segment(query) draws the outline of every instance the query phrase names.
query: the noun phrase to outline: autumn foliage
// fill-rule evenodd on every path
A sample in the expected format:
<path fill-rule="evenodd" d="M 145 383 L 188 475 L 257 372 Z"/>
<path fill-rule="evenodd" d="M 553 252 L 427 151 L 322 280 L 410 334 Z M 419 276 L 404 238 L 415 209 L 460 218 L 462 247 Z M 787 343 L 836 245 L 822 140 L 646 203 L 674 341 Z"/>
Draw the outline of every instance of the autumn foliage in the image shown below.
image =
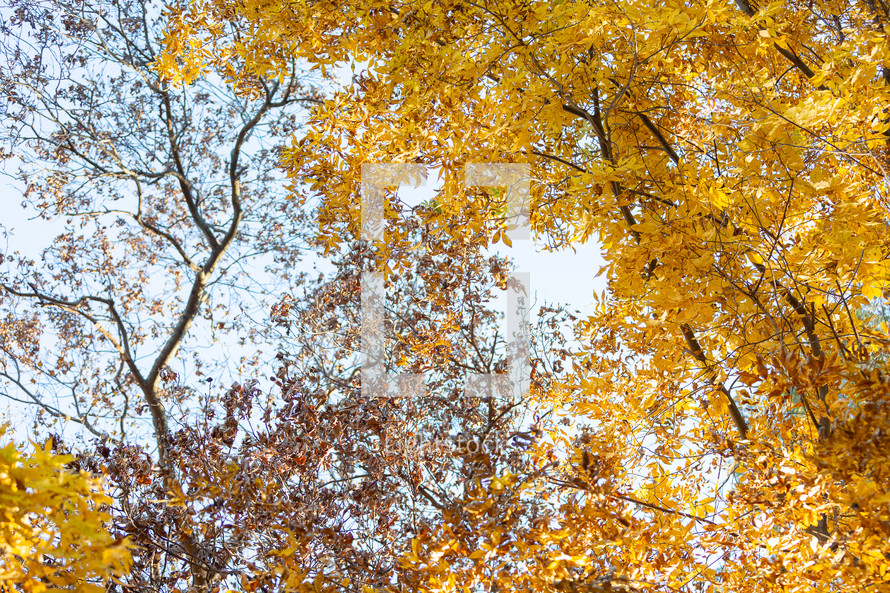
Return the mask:
<path fill-rule="evenodd" d="M 129 569 L 130 555 L 126 541 L 116 541 L 107 531 L 111 517 L 105 508 L 113 501 L 103 490 L 102 483 L 84 473 L 71 471 L 65 466 L 74 460 L 74 456 L 53 454 L 49 440 L 45 447 L 37 446 L 32 454 L 23 454 L 11 443 L 6 443 L 0 451 L 0 500 L 3 510 L 0 520 L 0 591 L 34 593 L 71 588 L 86 592 L 101 592 L 110 577 L 123 575 Z M 0 426 L 0 436 L 4 436 L 6 428 Z"/>
<path fill-rule="evenodd" d="M 164 468 L 155 469 L 146 453 L 105 465 L 137 510 L 120 526 L 142 549 L 142 581 L 175 590 L 187 581 L 200 590 L 503 591 L 890 591 L 890 332 L 885 311 L 890 288 L 890 14 L 882 1 L 780 2 L 652 1 L 357 2 L 250 0 L 201 0 L 167 10 L 163 47 L 152 64 L 167 92 L 222 78 L 237 95 L 269 103 L 269 83 L 291 77 L 298 63 L 322 74 L 358 63 L 352 81 L 315 104 L 279 159 L 291 185 L 283 210 L 318 206 L 313 247 L 335 258 L 337 272 L 302 295 L 284 293 L 271 313 L 284 336 L 273 395 L 239 385 L 205 405 L 192 424 L 170 432 Z M 532 386 L 526 395 L 461 400 L 460 380 L 468 372 L 504 372 L 504 355 L 488 306 L 506 271 L 503 262 L 484 258 L 482 249 L 503 238 L 504 191 L 467 188 L 462 174 L 467 163 L 529 163 L 531 172 L 531 226 L 540 243 L 564 247 L 596 240 L 607 265 L 575 274 L 602 274 L 609 285 L 565 340 L 568 316 L 557 313 L 535 326 Z M 371 268 L 385 268 L 392 296 L 388 369 L 425 373 L 428 392 L 417 401 L 363 399 L 352 354 L 358 348 L 359 275 Z M 434 201 L 409 210 L 391 190 L 386 212 L 386 242 L 358 241 L 363 163 L 418 163 L 441 171 L 442 185 Z M 177 575 L 152 568 L 150 551 L 176 555 Z M 396 435 L 413 437 L 417 449 L 379 447 Z M 161 543 L 177 532 L 181 547 Z"/>
<path fill-rule="evenodd" d="M 574 377 L 541 397 L 572 417 L 573 429 L 553 430 L 546 442 L 569 457 L 559 468 L 545 463 L 535 472 L 482 480 L 428 532 L 414 539 L 397 582 L 420 589 L 605 590 L 612 588 L 683 590 L 804 590 L 814 586 L 858 590 L 887 586 L 887 379 L 883 372 L 888 328 L 856 315 L 885 293 L 888 277 L 888 15 L 884 4 L 843 2 L 750 4 L 741 0 L 736 5 L 716 2 L 323 3 L 194 5 L 194 34 L 200 36 L 202 15 L 234 11 L 256 31 L 256 48 L 273 37 L 294 45 L 298 56 L 326 69 L 345 59 L 368 61 L 369 67 L 347 88 L 313 112 L 312 127 L 288 152 L 283 161 L 295 180 L 307 178 L 325 201 L 319 227 L 331 243 L 357 218 L 358 170 L 362 162 L 418 162 L 442 168 L 445 180 L 436 211 L 424 221 L 459 240 L 465 228 L 444 223 L 473 207 L 477 228 L 496 217 L 497 200 L 471 202 L 461 182 L 462 164 L 470 162 L 527 162 L 533 165 L 532 221 L 536 233 L 557 245 L 596 239 L 602 244 L 610 290 L 577 329 L 582 346 L 573 356 Z M 274 53 L 257 60 L 256 68 L 271 68 Z M 381 257 L 396 251 L 396 234 Z"/>

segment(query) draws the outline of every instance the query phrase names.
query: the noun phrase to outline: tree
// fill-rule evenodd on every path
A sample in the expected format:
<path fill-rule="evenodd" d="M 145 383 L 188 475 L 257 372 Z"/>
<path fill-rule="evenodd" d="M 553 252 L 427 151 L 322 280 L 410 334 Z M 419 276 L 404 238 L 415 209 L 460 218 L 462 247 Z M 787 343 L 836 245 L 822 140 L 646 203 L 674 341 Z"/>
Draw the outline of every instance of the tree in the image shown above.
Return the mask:
<path fill-rule="evenodd" d="M 250 322 L 251 315 L 264 315 L 281 289 L 299 286 L 300 275 L 291 272 L 305 246 L 304 210 L 283 200 L 284 180 L 275 168 L 278 146 L 299 127 L 303 107 L 319 102 L 318 79 L 291 62 L 271 79 L 257 76 L 226 80 L 224 73 L 179 90 L 164 82 L 153 69 L 163 43 L 162 13 L 171 7 L 141 0 L 62 2 L 13 2 L 4 9 L 2 32 L 3 157 L 7 172 L 21 184 L 23 205 L 42 223 L 32 237 L 13 237 L 14 250 L 0 255 L 0 392 L 24 414 L 33 405 L 37 427 L 57 433 L 58 442 L 73 441 L 108 465 L 143 469 L 157 479 L 151 498 L 163 499 L 178 488 L 179 470 L 170 460 L 171 441 L 179 423 L 188 421 L 203 392 L 190 377 L 202 375 L 210 380 L 258 374 L 265 357 L 274 355 L 266 325 Z M 187 531 L 181 512 L 167 547 L 138 549 L 137 566 L 147 557 L 157 561 L 167 552 L 184 561 L 195 586 L 202 586 L 203 535 Z M 115 516 L 126 528 L 134 491 L 115 490 Z M 230 346 L 228 356 L 203 357 L 200 350 L 210 342 Z M 54 233 L 38 256 L 29 255 L 42 233 Z"/>
<path fill-rule="evenodd" d="M 181 529 L 203 534 L 202 581 L 207 589 L 232 587 L 247 590 L 361 590 L 364 585 L 388 586 L 401 557 L 410 549 L 412 535 L 430 530 L 458 505 L 474 477 L 529 470 L 521 454 L 549 422 L 544 409 L 534 419 L 535 404 L 513 392 L 480 399 L 464 393 L 464 373 L 502 371 L 506 364 L 493 313 L 485 307 L 506 270 L 505 261 L 484 257 L 475 243 L 440 245 L 433 230 L 417 225 L 408 230 L 422 248 L 416 260 L 389 279 L 390 318 L 395 337 L 386 347 L 386 366 L 389 372 L 424 372 L 428 386 L 417 398 L 378 398 L 362 394 L 359 374 L 360 310 L 359 278 L 373 260 L 370 250 L 359 241 L 336 261 L 336 273 L 302 298 L 286 294 L 274 310 L 274 318 L 285 333 L 274 392 L 265 393 L 255 384 L 234 386 L 222 399 L 222 406 L 205 405 L 196 415 L 198 419 L 174 432 L 170 456 L 179 471 L 179 490 L 162 499 L 159 479 L 148 461 L 117 451 L 109 459 L 95 453 L 84 458 L 86 467 L 105 468 L 113 485 L 126 493 L 130 506 L 119 528 L 141 548 L 167 554 L 167 569 L 153 565 L 149 553 L 136 556 L 128 583 L 158 591 L 183 587 L 190 573 L 177 567 L 180 550 L 169 537 Z M 547 356 L 564 340 L 556 330 L 559 313 L 545 313 L 536 336 L 538 391 L 560 376 Z"/>
<path fill-rule="evenodd" d="M 66 466 L 73 460 L 73 456 L 53 454 L 51 441 L 43 447 L 36 446 L 33 455 L 22 454 L 11 442 L 0 449 L 0 498 L 5 512 L 0 527 L 0 590 L 7 592 L 24 591 L 28 593 L 55 590 L 68 586 L 76 586 L 79 591 L 102 592 L 104 583 L 114 576 L 120 576 L 128 570 L 130 559 L 127 541 L 113 539 L 107 529 L 111 517 L 104 508 L 112 501 L 103 491 L 101 483 L 82 472 L 69 472 Z M 0 437 L 6 433 L 6 427 L 0 427 Z"/>
<path fill-rule="evenodd" d="M 301 212 L 272 199 L 281 182 L 275 175 L 276 142 L 296 130 L 300 110 L 295 106 L 318 101 L 317 92 L 303 84 L 294 65 L 279 82 L 254 77 L 247 97 L 219 78 L 179 91 L 162 82 L 151 68 L 159 52 L 161 7 L 137 2 L 39 4 L 15 3 L 4 23 L 6 67 L 3 72 L 6 124 L 6 156 L 25 189 L 24 203 L 49 225 L 55 223 L 63 230 L 36 261 L 15 253 L 4 254 L 2 297 L 5 310 L 3 375 L 9 396 L 29 401 L 53 418 L 75 421 L 101 439 L 121 440 L 135 415 L 149 413 L 161 465 L 165 465 L 168 408 L 176 402 L 174 361 L 182 347 L 200 343 L 191 330 L 196 322 L 217 340 L 228 334 L 260 341 L 253 328 L 226 321 L 222 287 L 265 294 L 261 276 L 255 274 L 250 286 L 242 262 L 263 255 L 258 264 L 286 270 L 299 257 Z M 251 312 L 243 296 L 230 309 Z"/>
<path fill-rule="evenodd" d="M 165 74 L 201 67 L 203 57 L 178 51 L 189 40 L 217 40 L 207 23 L 236 17 L 245 21 L 246 73 L 276 68 L 283 56 L 296 56 L 326 69 L 352 59 L 370 64 L 353 85 L 313 112 L 308 133 L 283 157 L 293 176 L 320 180 L 314 188 L 324 197 L 320 227 L 337 244 L 337 225 L 356 221 L 360 164 L 367 162 L 420 162 L 442 167 L 446 178 L 431 223 L 462 215 L 488 221 L 502 205 L 470 208 L 459 170 L 466 162 L 529 162 L 534 170 L 532 219 L 535 231 L 555 244 L 597 239 L 603 247 L 610 292 L 577 328 L 585 346 L 575 355 L 575 380 L 552 403 L 562 403 L 586 429 L 553 431 L 549 439 L 567 452 L 567 463 L 521 476 L 486 478 L 431 532 L 418 535 L 398 582 L 419 590 L 735 590 L 882 590 L 888 579 L 888 391 L 884 358 L 889 341 L 884 327 L 865 326 L 853 313 L 888 289 L 888 155 L 890 76 L 889 14 L 884 3 L 835 1 L 815 3 L 621 2 L 511 2 L 493 3 L 293 2 L 285 6 L 259 0 L 247 2 L 196 2 L 172 24 Z M 401 235 L 388 240 L 386 257 L 407 253 Z M 442 224 L 442 232 L 457 240 L 462 230 Z M 272 42 L 282 53 L 261 53 Z"/>
<path fill-rule="evenodd" d="M 416 400 L 372 400 L 362 397 L 357 368 L 361 303 L 358 278 L 374 265 L 371 248 L 359 242 L 341 249 L 334 276 L 311 283 L 301 296 L 300 274 L 293 269 L 304 244 L 302 202 L 285 201 L 284 181 L 274 168 L 277 144 L 298 128 L 297 102 L 319 102 L 317 91 L 302 88 L 294 60 L 288 61 L 282 83 L 279 70 L 244 74 L 231 54 L 219 57 L 201 80 L 183 88 L 155 75 L 161 6 L 128 2 L 16 3 L 4 23 L 5 158 L 25 187 L 24 201 L 49 228 L 63 227 L 35 262 L 25 253 L 5 252 L 0 305 L 4 308 L 0 368 L 5 398 L 38 410 L 36 431 L 47 432 L 69 468 L 107 478 L 109 532 L 132 543 L 132 560 L 109 589 L 215 592 L 225 588 L 361 589 L 363 583 L 386 584 L 414 534 L 440 522 L 474 477 L 526 466 L 519 453 L 547 424 L 518 393 L 477 400 L 463 392 L 465 372 L 493 373 L 504 369 L 503 341 L 487 306 L 496 285 L 505 283 L 506 262 L 482 256 L 479 241 L 441 244 L 434 229 L 421 225 L 398 230 L 430 252 L 390 275 L 393 329 L 400 338 L 388 346 L 387 369 L 427 373 L 429 391 Z M 555 379 L 562 337 L 556 330 L 556 310 L 540 321 L 537 389 Z M 264 365 L 248 358 L 262 347 L 281 350 L 273 393 L 260 389 Z M 202 352 L 208 333 L 212 342 L 247 340 L 241 364 L 226 368 L 219 352 Z M 233 314 L 254 312 L 244 298 L 251 293 L 274 315 L 278 328 Z M 81 546 L 64 558 L 99 577 L 90 549 Z M 217 378 L 227 372 L 242 379 L 230 387 L 196 385 L 197 377 Z M 23 587 L 33 565 L 9 577 L 13 587 Z M 259 286 L 258 266 L 269 265 L 270 286 Z M 65 504 L 80 505 L 75 492 L 55 492 Z M 57 586 L 83 586 L 74 572 Z M 29 246 L 12 234 L 10 244 L 24 252 Z M 238 28 L 225 40 L 238 47 Z"/>

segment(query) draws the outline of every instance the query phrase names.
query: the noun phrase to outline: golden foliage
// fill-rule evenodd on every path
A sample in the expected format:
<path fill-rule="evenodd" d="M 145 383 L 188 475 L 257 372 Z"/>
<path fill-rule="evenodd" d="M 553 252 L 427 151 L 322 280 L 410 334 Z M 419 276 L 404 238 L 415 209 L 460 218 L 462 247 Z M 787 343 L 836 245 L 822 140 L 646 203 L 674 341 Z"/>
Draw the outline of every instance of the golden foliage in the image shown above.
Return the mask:
<path fill-rule="evenodd" d="M 465 191 L 461 166 L 473 162 L 527 162 L 533 164 L 532 223 L 537 234 L 558 245 L 595 239 L 602 245 L 609 291 L 577 329 L 582 348 L 574 356 L 574 379 L 545 396 L 578 425 L 556 430 L 531 453 L 541 460 L 538 472 L 475 481 L 461 506 L 443 511 L 439 525 L 417 537 L 405 557 L 400 582 L 418 590 L 608 591 L 612 590 L 721 591 L 887 590 L 890 586 L 890 458 L 887 325 L 868 325 L 854 313 L 887 296 L 890 285 L 890 151 L 890 17 L 884 3 L 833 0 L 730 4 L 713 0 L 588 2 L 519 0 L 500 2 L 358 2 L 249 0 L 193 3 L 190 30 L 179 28 L 177 35 L 212 35 L 202 21 L 234 19 L 248 27 L 233 48 L 246 60 L 246 72 L 273 72 L 282 53 L 262 51 L 271 44 L 324 70 L 348 60 L 367 61 L 368 69 L 314 112 L 307 134 L 291 147 L 282 164 L 324 199 L 319 228 L 331 250 L 357 225 L 359 169 L 364 162 L 419 162 L 442 168 L 445 184 L 425 222 L 456 239 L 486 227 L 502 204 Z M 170 41 L 164 69 L 173 80 L 189 78 L 174 66 L 184 41 Z M 409 252 L 394 233 L 381 257 Z M 562 466 L 548 460 L 548 446 L 568 457 Z M 458 214 L 471 220 L 461 225 L 447 224 Z"/>
<path fill-rule="evenodd" d="M 130 557 L 127 542 L 113 540 L 106 528 L 110 515 L 102 508 L 112 501 L 102 490 L 100 482 L 84 473 L 75 473 L 67 470 L 65 466 L 74 460 L 73 456 L 53 454 L 49 440 L 44 447 L 37 446 L 31 455 L 22 454 L 11 442 L 0 449 L 0 591 L 34 593 L 69 590 L 103 592 L 105 580 L 128 571 Z"/>

